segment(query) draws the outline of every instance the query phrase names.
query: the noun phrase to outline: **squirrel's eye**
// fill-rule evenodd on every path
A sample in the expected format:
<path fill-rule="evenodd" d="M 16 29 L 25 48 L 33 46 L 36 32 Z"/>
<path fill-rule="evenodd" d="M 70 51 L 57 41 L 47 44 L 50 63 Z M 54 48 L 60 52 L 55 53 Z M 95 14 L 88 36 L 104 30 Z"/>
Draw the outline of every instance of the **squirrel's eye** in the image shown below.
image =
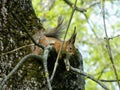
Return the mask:
<path fill-rule="evenodd" d="M 72 50 L 72 47 L 68 48 L 71 50 Z"/>

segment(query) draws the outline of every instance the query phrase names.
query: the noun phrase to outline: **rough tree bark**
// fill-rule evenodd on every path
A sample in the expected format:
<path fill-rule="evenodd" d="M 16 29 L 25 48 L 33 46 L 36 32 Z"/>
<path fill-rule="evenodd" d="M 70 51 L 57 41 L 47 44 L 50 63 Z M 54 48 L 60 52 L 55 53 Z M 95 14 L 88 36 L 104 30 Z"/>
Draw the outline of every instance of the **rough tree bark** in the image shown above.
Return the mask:
<path fill-rule="evenodd" d="M 29 38 L 22 27 L 11 13 L 12 12 L 16 14 L 22 22 L 27 28 L 28 29 L 30 34 L 33 35 L 35 30 L 39 30 L 43 29 L 42 24 L 41 24 L 39 19 L 36 16 L 32 6 L 31 0 L 1 0 L 0 3 L 0 83 L 6 75 L 10 72 L 21 58 L 26 55 L 30 53 L 31 53 L 30 46 L 28 46 L 25 45 L 29 45 L 31 42 L 30 38 Z M 42 62 L 41 62 L 34 60 L 28 60 L 11 78 L 4 86 L 3 89 L 17 90 L 21 89 L 38 90 L 45 90 L 47 89 L 46 80 L 44 76 L 44 71 L 43 69 Z M 63 60 L 61 60 L 59 65 L 54 79 L 53 78 L 52 86 L 54 90 L 60 90 L 64 89 L 69 90 L 84 90 L 84 79 L 81 75 L 76 75 L 75 73 L 71 72 L 67 72 L 65 69 Z M 73 66 L 78 68 L 83 69 L 81 55 L 80 57 L 79 52 L 76 51 L 76 56 L 71 57 L 71 58 L 70 62 L 74 65 Z M 55 57 L 52 57 L 52 54 L 50 58 L 49 56 L 48 65 L 49 72 L 50 71 L 52 71 L 54 65 Z M 14 52 L 9 52 L 20 47 L 23 47 L 21 46 L 26 46 L 26 47 L 19 49 Z M 82 87 L 83 89 L 79 89 Z M 50 61 L 53 60 L 53 62 Z M 74 62 L 73 60 L 74 58 Z"/>

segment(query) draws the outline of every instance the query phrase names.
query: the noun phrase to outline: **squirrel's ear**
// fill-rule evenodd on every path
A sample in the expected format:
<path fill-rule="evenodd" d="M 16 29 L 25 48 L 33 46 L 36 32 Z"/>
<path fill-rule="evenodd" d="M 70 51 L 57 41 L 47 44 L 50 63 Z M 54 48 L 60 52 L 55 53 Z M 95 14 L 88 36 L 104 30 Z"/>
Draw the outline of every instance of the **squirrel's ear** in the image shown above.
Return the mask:
<path fill-rule="evenodd" d="M 75 26 L 74 31 L 71 37 L 68 42 L 69 42 L 70 45 L 70 43 L 73 44 L 75 43 L 75 41 L 77 33 L 76 32 L 76 28 Z"/>
<path fill-rule="evenodd" d="M 73 34 L 69 40 L 69 42 L 68 40 L 69 44 L 74 44 L 75 42 L 76 37 L 77 33 L 73 33 Z"/>

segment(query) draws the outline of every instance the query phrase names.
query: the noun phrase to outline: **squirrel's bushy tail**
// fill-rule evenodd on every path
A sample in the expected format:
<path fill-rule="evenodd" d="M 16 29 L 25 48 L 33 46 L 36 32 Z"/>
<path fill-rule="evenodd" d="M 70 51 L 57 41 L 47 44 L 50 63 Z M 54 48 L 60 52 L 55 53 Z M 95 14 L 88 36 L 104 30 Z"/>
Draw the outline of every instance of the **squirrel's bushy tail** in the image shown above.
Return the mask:
<path fill-rule="evenodd" d="M 58 20 L 58 22 L 56 23 L 58 23 L 56 27 L 54 29 L 50 30 L 44 34 L 45 36 L 49 37 L 53 37 L 59 39 L 62 34 L 63 34 L 63 30 L 65 26 L 64 27 L 63 21 L 63 17 L 59 17 Z"/>

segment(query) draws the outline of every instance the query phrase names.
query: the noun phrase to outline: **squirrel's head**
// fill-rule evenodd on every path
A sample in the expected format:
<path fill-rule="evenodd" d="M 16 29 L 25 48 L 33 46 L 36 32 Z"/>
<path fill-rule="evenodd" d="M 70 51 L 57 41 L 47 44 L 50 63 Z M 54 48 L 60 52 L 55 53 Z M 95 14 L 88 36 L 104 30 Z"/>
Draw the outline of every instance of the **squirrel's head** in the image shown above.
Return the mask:
<path fill-rule="evenodd" d="M 77 33 L 75 32 L 74 32 L 71 37 L 66 43 L 67 45 L 66 46 L 66 50 L 68 53 L 73 55 L 75 52 L 75 45 L 74 45 Z"/>

